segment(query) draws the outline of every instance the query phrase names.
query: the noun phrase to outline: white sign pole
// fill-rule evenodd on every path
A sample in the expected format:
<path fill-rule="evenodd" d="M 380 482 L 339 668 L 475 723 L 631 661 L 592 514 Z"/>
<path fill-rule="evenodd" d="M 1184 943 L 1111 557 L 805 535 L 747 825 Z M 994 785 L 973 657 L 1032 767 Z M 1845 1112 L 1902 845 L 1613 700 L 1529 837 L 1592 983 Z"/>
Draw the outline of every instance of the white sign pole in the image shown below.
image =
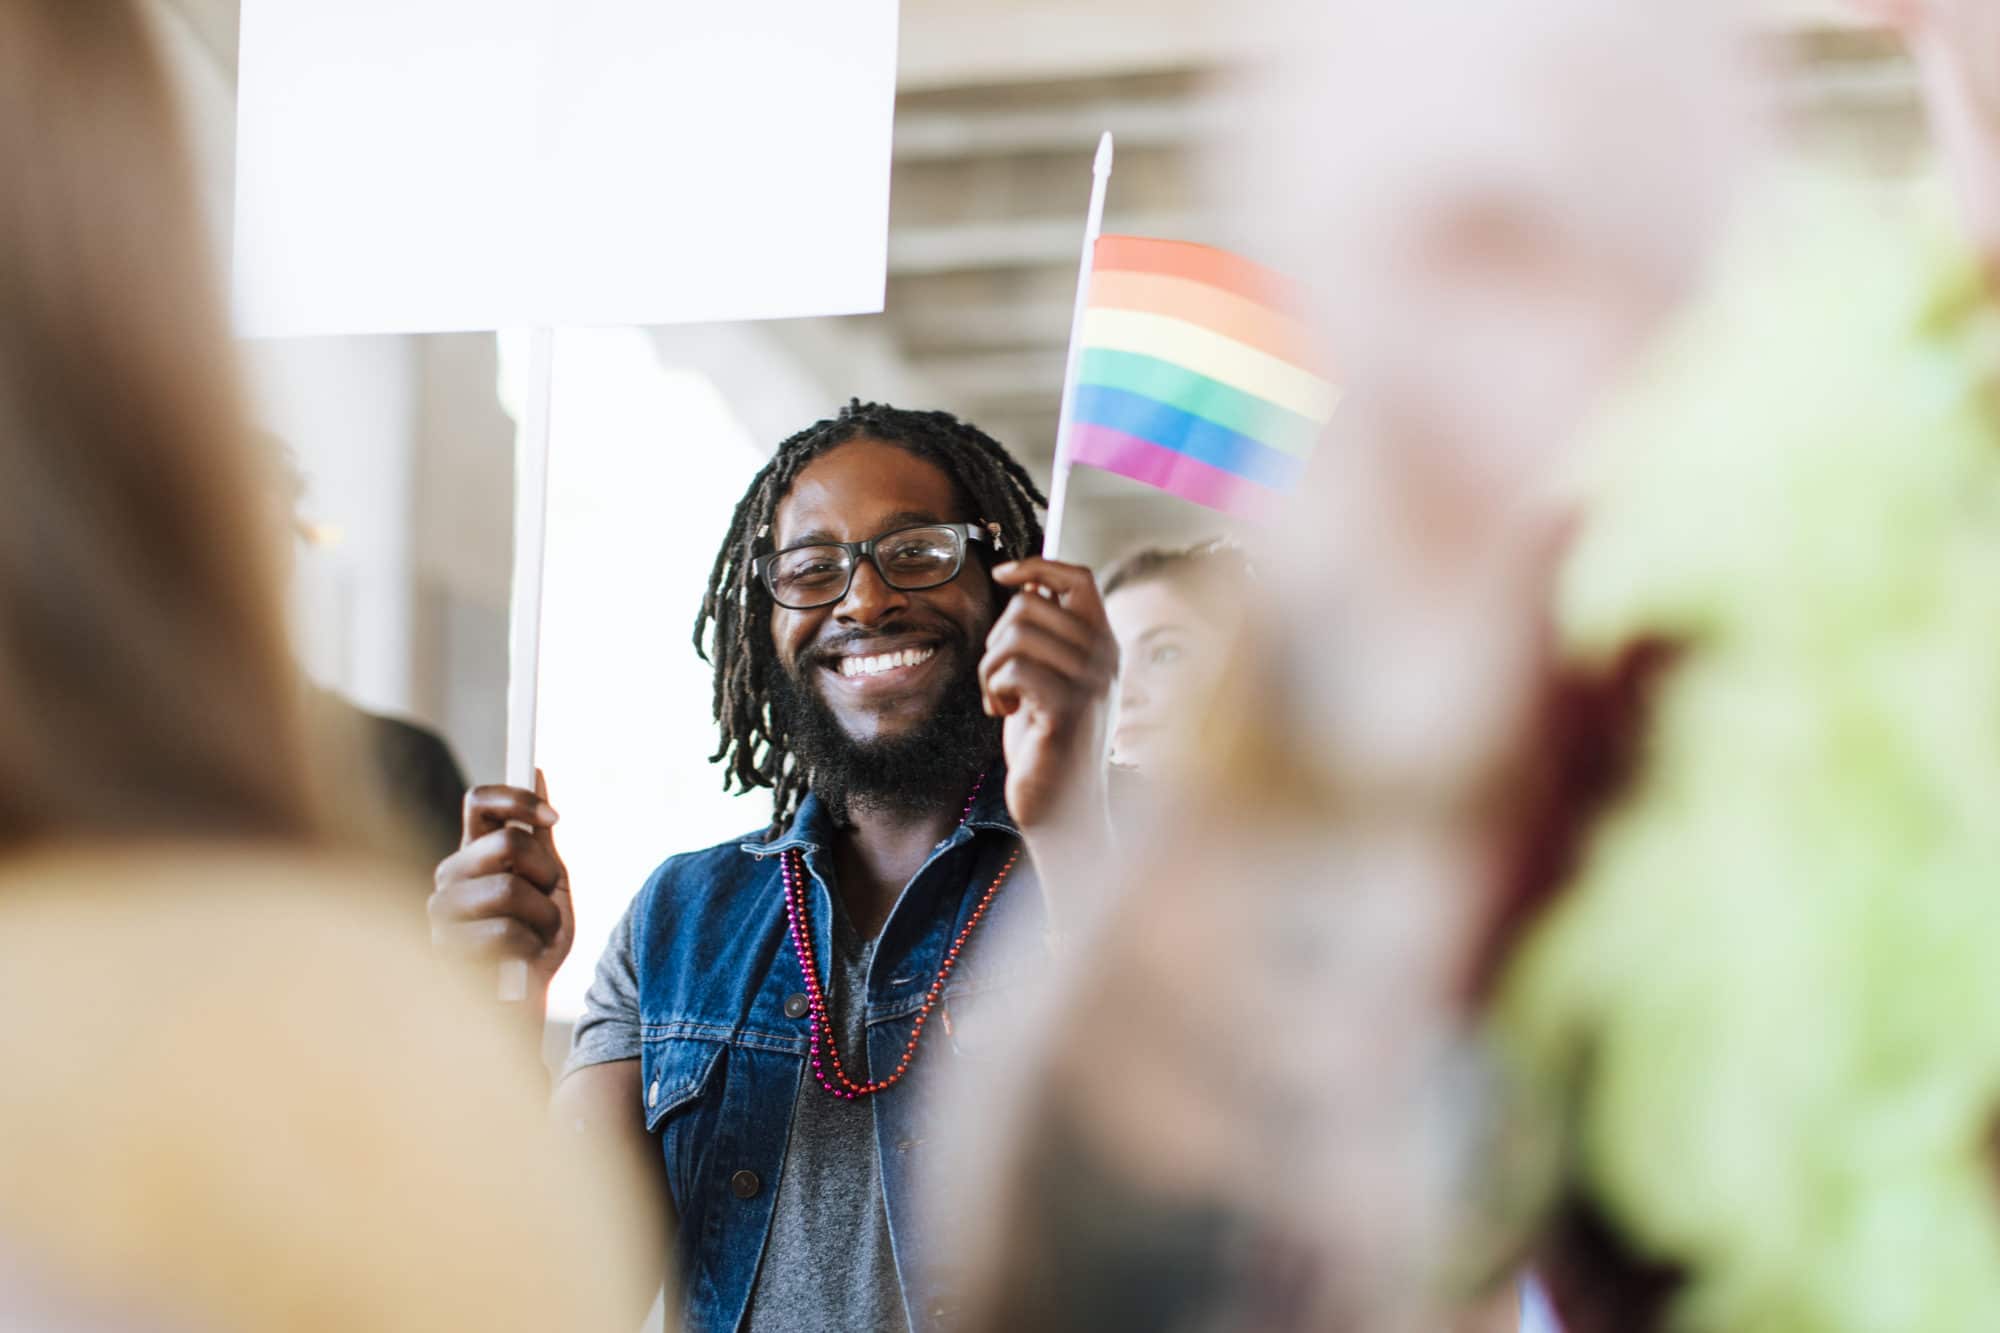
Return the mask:
<path fill-rule="evenodd" d="M 1109 131 L 1102 134 L 1093 166 L 1093 187 L 1088 214 L 1059 415 L 1053 475 L 1045 526 L 1044 557 L 1059 560 L 1060 541 L 1066 509 L 1071 463 L 1071 435 L 1075 391 L 1081 356 L 1080 338 L 1086 312 L 1094 262 L 1094 249 L 1101 231 L 1105 197 L 1113 163 L 1113 137 Z"/>
<path fill-rule="evenodd" d="M 553 378 L 554 331 L 540 327 L 532 332 L 523 418 L 517 434 L 513 579 L 511 599 L 508 710 L 505 779 L 509 786 L 536 791 L 535 742 L 546 535 L 548 467 Z M 501 963 L 498 994 L 503 1001 L 517 1003 L 527 999 L 529 975 L 526 961 L 514 959 Z"/>
<path fill-rule="evenodd" d="M 518 457 L 506 782 L 532 790 L 554 329 L 787 318 L 881 311 L 884 298 L 898 0 L 735 0 L 719 6 L 628 0 L 241 0 L 235 230 L 237 332 L 257 338 L 534 328 Z M 503 968 L 503 994 L 526 997 L 528 968 Z M 800 211 L 795 200 L 839 195 L 841 209 Z"/>

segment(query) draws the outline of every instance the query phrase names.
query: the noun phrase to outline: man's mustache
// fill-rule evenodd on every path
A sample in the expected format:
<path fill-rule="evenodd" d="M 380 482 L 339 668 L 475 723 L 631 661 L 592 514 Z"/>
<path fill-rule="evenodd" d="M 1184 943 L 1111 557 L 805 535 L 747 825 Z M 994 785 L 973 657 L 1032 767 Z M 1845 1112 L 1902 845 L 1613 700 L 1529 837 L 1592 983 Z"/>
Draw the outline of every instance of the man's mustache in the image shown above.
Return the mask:
<path fill-rule="evenodd" d="M 813 647 L 806 656 L 807 663 L 816 666 L 830 665 L 842 657 L 867 653 L 869 644 L 917 635 L 935 640 L 940 646 L 962 647 L 965 639 L 964 632 L 949 624 L 929 625 L 902 623 L 865 630 L 852 630 L 833 634 Z"/>

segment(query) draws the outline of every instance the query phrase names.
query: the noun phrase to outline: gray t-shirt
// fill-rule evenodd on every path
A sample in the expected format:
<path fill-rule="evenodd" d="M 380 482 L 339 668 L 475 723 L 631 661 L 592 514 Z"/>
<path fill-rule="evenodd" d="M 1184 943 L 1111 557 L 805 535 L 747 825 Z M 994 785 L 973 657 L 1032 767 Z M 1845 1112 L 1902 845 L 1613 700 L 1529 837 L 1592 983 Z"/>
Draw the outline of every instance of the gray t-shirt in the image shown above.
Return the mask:
<path fill-rule="evenodd" d="M 744 1325 L 750 1333 L 846 1333 L 850 1330 L 900 1330 L 909 1326 L 893 1256 L 875 1127 L 874 1098 L 849 1101 L 828 1094 L 807 1069 L 801 1083 L 769 1233 Z M 566 1070 L 640 1056 L 638 985 L 631 941 L 632 920 L 629 908 L 603 954 L 575 1032 Z M 822 978 L 844 1066 L 857 1083 L 868 1080 L 865 1011 L 866 979 L 875 944 L 860 937 L 834 894 L 831 976 Z"/>

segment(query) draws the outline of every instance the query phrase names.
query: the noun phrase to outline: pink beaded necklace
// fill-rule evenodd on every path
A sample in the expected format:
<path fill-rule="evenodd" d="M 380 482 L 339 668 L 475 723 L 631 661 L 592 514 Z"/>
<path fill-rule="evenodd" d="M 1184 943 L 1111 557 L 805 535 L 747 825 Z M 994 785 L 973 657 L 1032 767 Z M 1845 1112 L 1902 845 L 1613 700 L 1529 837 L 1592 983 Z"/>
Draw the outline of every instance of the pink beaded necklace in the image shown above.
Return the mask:
<path fill-rule="evenodd" d="M 835 1041 L 811 941 L 804 886 L 807 878 L 800 853 L 794 848 L 780 860 L 790 938 L 805 979 L 810 1017 L 810 1058 L 815 1078 L 830 1095 L 848 1100 L 870 1097 L 895 1085 L 907 1073 L 928 1018 L 963 947 L 1021 856 L 1018 845 L 983 895 L 961 932 L 951 945 L 914 1021 L 912 1033 L 893 1074 L 865 1083 L 855 1083 L 845 1071 Z M 967 800 L 958 825 L 964 826 L 985 779 L 982 773 Z M 821 1040 L 834 1075 L 830 1079 L 822 1063 Z"/>

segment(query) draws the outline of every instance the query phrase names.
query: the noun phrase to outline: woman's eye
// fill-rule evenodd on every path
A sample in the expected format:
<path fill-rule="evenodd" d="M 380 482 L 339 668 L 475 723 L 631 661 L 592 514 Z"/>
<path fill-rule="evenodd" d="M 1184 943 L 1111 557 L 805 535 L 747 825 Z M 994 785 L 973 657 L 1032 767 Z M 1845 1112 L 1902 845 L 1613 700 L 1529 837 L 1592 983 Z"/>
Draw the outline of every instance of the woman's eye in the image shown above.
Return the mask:
<path fill-rule="evenodd" d="M 1163 644 L 1155 647 L 1149 657 L 1152 664 L 1160 666 L 1170 665 L 1180 660 L 1183 650 L 1178 644 Z"/>

